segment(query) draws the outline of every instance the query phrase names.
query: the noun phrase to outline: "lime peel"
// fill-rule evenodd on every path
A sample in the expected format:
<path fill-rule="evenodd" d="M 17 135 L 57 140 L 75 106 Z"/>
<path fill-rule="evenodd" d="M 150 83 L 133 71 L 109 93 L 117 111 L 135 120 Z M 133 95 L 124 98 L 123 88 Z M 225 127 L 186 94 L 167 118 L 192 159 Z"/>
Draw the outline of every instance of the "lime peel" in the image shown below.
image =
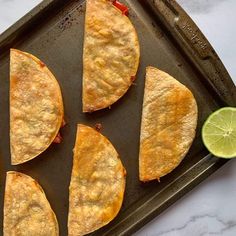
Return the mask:
<path fill-rule="evenodd" d="M 225 107 L 216 111 L 209 116 L 205 122 L 202 129 L 202 139 L 204 144 L 209 151 L 214 155 L 218 157 L 227 158 L 232 158 L 236 157 L 236 107 Z"/>

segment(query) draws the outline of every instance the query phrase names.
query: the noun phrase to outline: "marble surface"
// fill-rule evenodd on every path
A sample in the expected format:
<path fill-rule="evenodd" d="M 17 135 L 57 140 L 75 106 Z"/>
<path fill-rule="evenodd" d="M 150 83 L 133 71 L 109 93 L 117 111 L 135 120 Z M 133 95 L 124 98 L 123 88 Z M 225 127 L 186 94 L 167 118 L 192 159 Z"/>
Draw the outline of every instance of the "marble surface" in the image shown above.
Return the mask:
<path fill-rule="evenodd" d="M 210 236 L 215 235 L 232 236 L 236 236 L 236 159 L 230 161 L 201 184 L 192 191 L 169 208 L 163 213 L 138 231 L 134 236 Z M 236 22 L 236 0 L 177 0 L 184 8 L 197 24 L 209 40 L 219 55 L 236 84 L 236 71 L 235 67 L 236 61 L 236 28 L 233 22 Z M 0 0 L 0 33 L 6 29 L 29 10 L 40 2 L 40 0 Z"/>

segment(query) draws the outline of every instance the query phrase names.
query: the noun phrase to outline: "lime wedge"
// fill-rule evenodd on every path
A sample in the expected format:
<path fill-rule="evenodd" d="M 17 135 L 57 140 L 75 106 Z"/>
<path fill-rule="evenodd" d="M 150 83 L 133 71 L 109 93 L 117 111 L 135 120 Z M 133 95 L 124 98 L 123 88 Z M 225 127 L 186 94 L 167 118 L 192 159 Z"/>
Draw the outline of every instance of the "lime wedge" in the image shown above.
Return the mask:
<path fill-rule="evenodd" d="M 218 157 L 227 158 L 232 158 L 236 157 L 236 108 L 232 107 L 225 107 L 218 110 L 211 114 L 205 122 L 202 129 L 202 137 L 204 144 L 209 151 L 214 155 Z"/>

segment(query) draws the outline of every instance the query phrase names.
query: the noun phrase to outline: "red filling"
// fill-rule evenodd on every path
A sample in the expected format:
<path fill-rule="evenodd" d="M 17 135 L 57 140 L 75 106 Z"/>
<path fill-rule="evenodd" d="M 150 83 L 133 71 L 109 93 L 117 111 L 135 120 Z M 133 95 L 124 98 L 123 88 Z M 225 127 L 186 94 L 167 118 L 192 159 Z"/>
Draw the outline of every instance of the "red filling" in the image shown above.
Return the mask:
<path fill-rule="evenodd" d="M 61 128 L 63 128 L 66 124 L 65 119 L 64 121 L 64 117 L 61 124 Z"/>
<path fill-rule="evenodd" d="M 41 61 L 39 61 L 39 63 L 41 67 L 45 67 L 45 64 Z"/>
<path fill-rule="evenodd" d="M 137 78 L 135 76 L 131 76 L 131 80 L 132 82 Z"/>
<path fill-rule="evenodd" d="M 57 143 L 58 144 L 62 142 L 62 137 L 60 133 L 60 130 L 57 135 L 53 141 L 53 143 Z M 61 127 L 59 128 L 63 128 L 66 124 L 65 119 L 64 121 L 64 117 L 61 124 Z"/>
<path fill-rule="evenodd" d="M 118 9 L 122 11 L 122 14 L 127 15 L 128 15 L 129 12 L 127 11 L 129 11 L 128 8 L 128 7 L 116 0 L 114 0 L 113 3 L 114 6 L 118 8 Z"/>
<path fill-rule="evenodd" d="M 58 144 L 62 142 L 62 137 L 59 131 L 58 133 L 54 140 L 53 139 L 53 143 L 57 143 Z"/>
<path fill-rule="evenodd" d="M 101 131 L 102 127 L 103 126 L 99 123 L 98 122 L 95 126 L 95 128 L 99 133 Z"/>

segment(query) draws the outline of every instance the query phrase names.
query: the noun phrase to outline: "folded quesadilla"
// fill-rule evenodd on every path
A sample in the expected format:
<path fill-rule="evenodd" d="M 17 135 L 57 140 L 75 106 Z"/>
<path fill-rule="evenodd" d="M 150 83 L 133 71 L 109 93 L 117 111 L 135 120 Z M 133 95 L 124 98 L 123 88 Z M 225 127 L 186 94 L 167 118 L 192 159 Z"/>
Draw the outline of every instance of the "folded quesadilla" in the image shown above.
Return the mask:
<path fill-rule="evenodd" d="M 146 73 L 146 77 L 143 107 L 141 127 L 139 163 L 139 172 L 140 180 L 145 182 L 155 179 L 159 179 L 170 172 L 176 167 L 178 166 L 187 153 L 195 136 L 195 132 L 197 123 L 197 105 L 193 95 L 189 89 L 168 74 L 156 68 L 148 67 Z"/>
<path fill-rule="evenodd" d="M 5 191 L 4 206 L 4 223 L 3 230 L 4 236 L 59 236 L 59 230 L 57 220 L 53 210 L 52 210 L 43 190 L 40 186 L 35 180 L 28 176 L 24 174 L 15 171 L 7 172 L 6 181 Z"/>
<path fill-rule="evenodd" d="M 43 62 L 31 54 L 14 49 L 11 49 L 10 60 L 10 137 L 11 159 L 13 165 L 23 163 L 34 158 L 47 149 L 54 140 L 58 142 L 60 138 L 57 136 L 60 128 L 63 123 L 63 102 L 60 88 L 56 79 Z"/>
<path fill-rule="evenodd" d="M 85 30 L 84 41 L 83 64 L 83 112 L 91 112 L 108 107 L 111 105 L 124 95 L 134 80 L 138 68 L 140 52 L 138 38 L 134 27 L 125 13 L 128 13 L 126 8 L 122 13 L 121 8 L 117 6 L 123 6 L 115 1 L 105 0 L 87 0 L 86 7 Z"/>
<path fill-rule="evenodd" d="M 79 236 L 87 234 L 100 228 L 109 223 L 118 213 L 122 205 L 125 187 L 125 177 L 126 173 L 118 154 L 107 138 L 94 129 L 84 125 L 79 124 L 77 130 L 77 135 L 75 144 L 73 166 L 69 191 L 69 206 L 68 231 L 70 236 Z"/>

